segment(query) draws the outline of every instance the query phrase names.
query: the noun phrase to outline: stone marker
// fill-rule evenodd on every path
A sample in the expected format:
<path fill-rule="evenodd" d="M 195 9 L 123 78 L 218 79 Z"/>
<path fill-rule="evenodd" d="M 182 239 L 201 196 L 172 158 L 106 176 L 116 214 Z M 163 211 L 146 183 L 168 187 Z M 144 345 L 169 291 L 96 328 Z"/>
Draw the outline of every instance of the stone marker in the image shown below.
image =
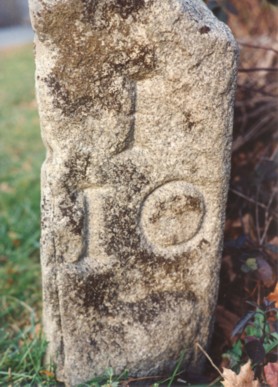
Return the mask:
<path fill-rule="evenodd" d="M 229 29 L 215 18 L 201 0 L 30 0 L 32 22 L 36 35 L 36 84 L 43 138 L 48 153 L 42 169 L 42 258 L 45 332 L 49 341 L 48 356 L 57 364 L 57 377 L 69 386 L 77 385 L 112 367 L 117 374 L 127 368 L 132 376 L 152 375 L 173 369 L 181 351 L 185 349 L 185 367 L 198 364 L 194 346 L 196 340 L 205 346 L 209 338 L 217 295 L 224 215 L 230 167 L 230 152 L 237 56 L 237 46 Z"/>

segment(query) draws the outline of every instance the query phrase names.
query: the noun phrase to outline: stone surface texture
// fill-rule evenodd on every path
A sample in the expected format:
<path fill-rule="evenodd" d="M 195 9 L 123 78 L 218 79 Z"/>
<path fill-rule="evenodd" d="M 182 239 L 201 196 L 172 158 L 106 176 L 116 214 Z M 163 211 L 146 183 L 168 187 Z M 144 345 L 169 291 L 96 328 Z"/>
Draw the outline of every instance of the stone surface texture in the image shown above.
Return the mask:
<path fill-rule="evenodd" d="M 43 279 L 44 325 L 49 344 L 48 355 L 57 364 L 57 376 L 69 386 L 74 386 L 102 373 L 107 367 L 113 367 L 116 374 L 128 368 L 130 375 L 153 375 L 173 368 L 181 351 L 185 350 L 185 366 L 195 366 L 199 361 L 194 349 L 194 340 L 205 346 L 209 339 L 217 293 L 224 215 L 229 175 L 233 104 L 237 62 L 237 46 L 229 29 L 215 18 L 201 0 L 29 0 L 32 24 L 35 31 L 36 69 L 36 85 L 43 139 L 47 150 L 47 156 L 42 168 L 42 222 L 41 255 Z"/>

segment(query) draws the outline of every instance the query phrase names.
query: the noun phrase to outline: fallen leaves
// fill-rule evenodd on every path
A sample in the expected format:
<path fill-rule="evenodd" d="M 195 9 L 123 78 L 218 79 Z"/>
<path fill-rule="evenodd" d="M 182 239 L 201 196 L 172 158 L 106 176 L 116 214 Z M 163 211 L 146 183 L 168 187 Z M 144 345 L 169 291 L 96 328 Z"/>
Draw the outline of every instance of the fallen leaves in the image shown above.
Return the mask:
<path fill-rule="evenodd" d="M 223 372 L 221 372 L 204 349 L 202 347 L 199 343 L 196 343 L 196 347 L 201 350 L 210 362 L 212 366 L 216 369 L 220 376 L 224 379 L 221 383 L 222 383 L 223 387 L 260 387 L 259 381 L 254 379 L 254 373 L 251 367 L 251 363 L 250 359 L 245 365 L 241 366 L 239 374 L 236 374 L 233 370 L 223 367 Z"/>
<path fill-rule="evenodd" d="M 277 283 L 275 288 L 273 292 L 268 295 L 267 298 L 270 301 L 275 302 L 275 307 L 277 307 L 278 309 L 278 283 Z"/>
<path fill-rule="evenodd" d="M 45 375 L 46 376 L 49 378 L 54 378 L 55 374 L 54 376 L 54 373 L 48 370 L 41 370 L 40 373 L 41 375 Z"/>
<path fill-rule="evenodd" d="M 258 380 L 254 380 L 254 373 L 252 370 L 250 361 L 249 360 L 246 364 L 241 367 L 240 372 L 241 373 L 237 374 L 233 371 L 229 369 L 223 368 L 223 372 L 222 375 L 224 379 L 225 380 L 220 383 L 222 383 L 224 387 L 259 387 L 259 382 Z"/>
<path fill-rule="evenodd" d="M 21 243 L 20 236 L 18 233 L 11 230 L 7 234 L 12 243 L 15 247 L 18 247 L 20 244 Z"/>

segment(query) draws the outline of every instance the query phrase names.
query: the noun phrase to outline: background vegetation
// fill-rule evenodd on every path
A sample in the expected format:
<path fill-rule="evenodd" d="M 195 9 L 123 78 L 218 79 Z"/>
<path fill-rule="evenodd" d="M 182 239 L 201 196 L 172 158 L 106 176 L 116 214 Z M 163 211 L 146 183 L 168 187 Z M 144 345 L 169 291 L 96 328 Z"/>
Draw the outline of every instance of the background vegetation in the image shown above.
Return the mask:
<path fill-rule="evenodd" d="M 40 335 L 41 301 L 41 280 L 39 258 L 39 236 L 40 232 L 39 219 L 40 192 L 39 183 L 40 167 L 44 157 L 44 151 L 40 136 L 38 116 L 34 93 L 34 64 L 32 47 L 28 46 L 21 49 L 9 52 L 1 52 L 0 71 L 0 163 L 1 167 L 0 172 L 0 381 L 0 385 L 16 382 L 26 385 L 35 381 L 40 382 L 47 379 L 47 375 L 40 373 L 42 369 L 42 356 L 45 350 L 46 344 Z"/>

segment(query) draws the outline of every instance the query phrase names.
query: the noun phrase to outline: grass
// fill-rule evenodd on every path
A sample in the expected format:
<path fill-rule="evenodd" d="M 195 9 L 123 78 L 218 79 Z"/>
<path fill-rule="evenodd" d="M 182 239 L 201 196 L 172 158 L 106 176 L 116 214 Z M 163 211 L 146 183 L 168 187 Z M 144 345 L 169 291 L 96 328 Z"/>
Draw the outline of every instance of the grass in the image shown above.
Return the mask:
<path fill-rule="evenodd" d="M 0 161 L 1 167 L 0 176 L 0 251 L 2 264 L 0 273 L 2 287 L 1 291 L 18 298 L 23 301 L 27 300 L 33 307 L 40 301 L 39 258 L 39 172 L 44 155 L 44 151 L 39 132 L 39 122 L 34 93 L 34 66 L 31 46 L 12 53 L 3 54 L 0 64 L 0 135 L 1 139 L 0 148 Z"/>
<path fill-rule="evenodd" d="M 0 187 L 0 385 L 10 384 L 27 386 L 47 383 L 51 378 L 51 373 L 46 372 L 41 362 L 47 345 L 40 332 L 41 298 L 41 288 L 39 254 L 39 198 L 40 194 L 39 181 L 40 166 L 44 157 L 44 149 L 40 136 L 38 116 L 34 93 L 34 62 L 31 45 L 23 48 L 8 52 L 1 52 L 0 71 Z"/>

